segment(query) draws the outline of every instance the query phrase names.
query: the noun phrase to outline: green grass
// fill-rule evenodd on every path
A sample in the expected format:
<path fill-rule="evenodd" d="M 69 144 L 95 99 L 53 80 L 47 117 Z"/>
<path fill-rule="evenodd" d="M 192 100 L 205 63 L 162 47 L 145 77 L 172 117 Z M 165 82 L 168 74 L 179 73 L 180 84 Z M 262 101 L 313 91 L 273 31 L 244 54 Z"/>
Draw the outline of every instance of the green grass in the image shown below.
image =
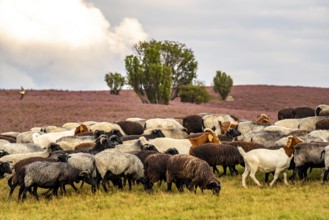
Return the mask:
<path fill-rule="evenodd" d="M 156 186 L 154 192 L 150 194 L 145 192 L 141 186 L 134 186 L 131 192 L 127 189 L 121 191 L 111 188 L 110 192 L 106 193 L 102 190 L 93 195 L 88 187 L 84 187 L 79 194 L 74 193 L 68 185 L 68 195 L 48 200 L 42 197 L 38 203 L 30 194 L 24 203 L 17 201 L 17 189 L 12 199 L 8 198 L 9 189 L 5 179 L 0 181 L 0 194 L 1 214 L 0 219 L 4 220 L 9 219 L 120 219 L 328 219 L 329 213 L 329 185 L 323 185 L 319 178 L 321 169 L 314 169 L 310 175 L 310 180 L 305 183 L 298 181 L 287 186 L 279 181 L 272 188 L 267 185 L 261 188 L 257 187 L 249 177 L 247 182 L 248 188 L 244 189 L 241 185 L 241 175 L 233 177 L 221 177 L 222 190 L 219 197 L 212 195 L 211 191 L 207 191 L 203 194 L 199 191 L 195 194 L 188 191 L 182 193 L 176 192 L 175 186 L 172 193 L 165 192 L 166 184 L 163 184 L 160 188 Z M 264 174 L 259 174 L 258 179 L 264 184 Z M 241 173 L 243 168 L 239 168 Z"/>

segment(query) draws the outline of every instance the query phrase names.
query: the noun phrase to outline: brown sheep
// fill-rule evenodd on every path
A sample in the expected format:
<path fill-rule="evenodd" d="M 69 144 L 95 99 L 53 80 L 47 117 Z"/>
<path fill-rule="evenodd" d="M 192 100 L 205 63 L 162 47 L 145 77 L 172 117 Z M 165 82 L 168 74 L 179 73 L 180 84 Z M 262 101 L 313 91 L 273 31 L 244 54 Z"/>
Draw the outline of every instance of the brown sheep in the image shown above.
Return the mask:
<path fill-rule="evenodd" d="M 294 110 L 294 108 L 285 108 L 278 111 L 278 120 L 280 120 L 294 118 L 293 112 Z"/>
<path fill-rule="evenodd" d="M 324 118 L 326 119 L 322 119 L 316 122 L 315 126 L 316 130 L 325 130 L 329 129 L 329 118 Z"/>
<path fill-rule="evenodd" d="M 181 192 L 183 191 L 183 184 L 186 184 L 189 190 L 196 192 L 197 187 L 200 187 L 202 194 L 204 189 L 208 189 L 212 190 L 213 194 L 218 195 L 221 189 L 220 181 L 216 178 L 207 162 L 198 158 L 194 157 L 190 155 L 173 155 L 168 159 L 166 175 L 167 185 L 167 191 L 171 191 L 173 181 L 176 185 L 177 189 Z"/>
<path fill-rule="evenodd" d="M 139 123 L 131 121 L 118 121 L 120 122 L 115 123 L 119 125 L 126 135 L 139 135 L 143 134 L 144 130 L 143 126 Z"/>
<path fill-rule="evenodd" d="M 204 128 L 203 124 L 203 120 L 201 116 L 199 115 L 191 115 L 184 117 L 182 120 L 182 124 L 187 130 L 187 134 L 194 133 L 202 132 Z"/>

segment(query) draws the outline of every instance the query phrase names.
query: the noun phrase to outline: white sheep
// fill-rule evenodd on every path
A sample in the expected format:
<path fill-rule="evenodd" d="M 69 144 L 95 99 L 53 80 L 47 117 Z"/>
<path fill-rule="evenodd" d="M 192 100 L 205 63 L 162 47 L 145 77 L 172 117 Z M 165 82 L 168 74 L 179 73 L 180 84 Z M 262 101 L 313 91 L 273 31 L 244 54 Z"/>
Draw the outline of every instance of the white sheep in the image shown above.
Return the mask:
<path fill-rule="evenodd" d="M 153 118 L 145 121 L 145 125 L 144 128 L 147 129 L 174 129 L 183 130 L 185 129 L 182 124 L 181 124 L 176 120 L 173 118 Z"/>
<path fill-rule="evenodd" d="M 84 143 L 91 143 L 91 142 L 95 143 L 95 140 L 93 136 L 67 136 L 60 138 L 57 141 L 56 139 L 56 143 L 60 145 L 60 147 L 64 150 L 74 150 L 77 145 Z"/>
<path fill-rule="evenodd" d="M 64 124 L 63 123 L 62 127 L 68 130 L 78 127 L 81 123 L 73 122 L 69 122 Z"/>
<path fill-rule="evenodd" d="M 278 121 L 274 123 L 274 125 L 288 128 L 295 128 L 297 129 L 299 124 L 302 119 L 298 118 L 299 119 L 292 118 L 294 119 L 283 119 Z"/>
<path fill-rule="evenodd" d="M 246 178 L 250 173 L 250 176 L 253 180 L 258 186 L 262 186 L 255 176 L 256 172 L 259 171 L 267 173 L 271 172 L 275 172 L 274 177 L 269 186 L 273 186 L 273 185 L 279 176 L 280 173 L 288 168 L 293 157 L 293 152 L 295 144 L 293 144 L 293 137 L 290 137 L 285 147 L 275 150 L 265 149 L 259 148 L 261 149 L 255 149 L 248 152 L 245 152 L 242 147 L 238 147 L 238 149 L 245 162 L 245 170 L 242 176 L 242 186 L 246 188 Z M 284 183 L 288 186 L 287 176 L 286 172 L 283 172 L 284 179 Z"/>
<path fill-rule="evenodd" d="M 3 144 L 0 143 L 0 150 L 3 150 L 9 153 L 10 154 L 17 154 L 21 153 L 36 152 L 42 151 L 45 150 L 37 145 L 30 143 L 25 144 L 23 143 L 8 143 L 10 142 Z"/>
<path fill-rule="evenodd" d="M 143 181 L 144 175 L 144 168 L 142 163 L 140 159 L 136 156 L 131 154 L 118 151 L 114 149 L 108 149 L 95 154 L 95 160 L 97 169 L 102 179 L 102 185 L 105 191 L 108 191 L 106 185 L 107 180 L 113 180 L 113 178 L 121 178 L 122 175 L 128 178 L 129 188 L 131 190 L 131 181 L 136 180 Z M 120 189 L 121 187 L 119 183 Z"/>
<path fill-rule="evenodd" d="M 224 122 L 232 122 L 237 121 L 231 115 L 225 114 L 209 114 L 202 117 L 203 120 L 204 128 L 208 128 L 213 129 L 214 127 L 216 131 L 217 129 L 219 133 L 216 134 L 221 134 L 220 132 L 219 121 Z"/>
<path fill-rule="evenodd" d="M 161 131 L 165 136 L 166 137 L 177 139 L 183 139 L 187 137 L 188 135 L 185 128 L 183 130 L 181 129 L 168 129 L 162 128 L 160 129 Z M 145 135 L 146 134 L 150 134 L 155 130 L 153 129 L 146 129 L 143 134 Z"/>
<path fill-rule="evenodd" d="M 73 136 L 75 133 L 75 129 L 71 129 L 71 130 L 61 132 L 47 133 L 41 134 L 37 133 L 33 133 L 32 136 L 33 142 L 41 147 L 46 148 L 50 143 L 54 143 L 55 142 L 59 139 L 66 136 Z"/>
<path fill-rule="evenodd" d="M 324 119 L 327 117 L 323 116 L 312 116 L 314 117 L 309 117 L 303 118 L 300 122 L 298 126 L 298 128 L 302 130 L 306 130 L 311 131 L 316 129 L 316 125 L 315 127 L 316 122 L 322 119 Z"/>
<path fill-rule="evenodd" d="M 119 130 L 122 135 L 126 135 L 125 133 L 119 125 L 114 123 L 106 122 L 99 122 L 97 123 L 96 123 L 90 126 L 90 128 L 92 131 L 101 130 L 107 132 L 109 132 L 116 129 L 117 130 Z"/>

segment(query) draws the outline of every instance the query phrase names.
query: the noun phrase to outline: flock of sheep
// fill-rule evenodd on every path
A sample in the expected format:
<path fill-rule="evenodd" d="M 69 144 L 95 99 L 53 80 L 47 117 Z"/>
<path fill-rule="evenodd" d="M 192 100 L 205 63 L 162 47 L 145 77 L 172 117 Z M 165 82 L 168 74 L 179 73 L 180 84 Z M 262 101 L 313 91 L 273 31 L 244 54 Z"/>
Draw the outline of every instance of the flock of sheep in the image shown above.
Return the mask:
<path fill-rule="evenodd" d="M 165 181 L 169 192 L 172 188 L 173 182 L 181 193 L 186 188 L 195 192 L 199 187 L 202 192 L 206 189 L 212 190 L 213 194 L 218 195 L 221 189 L 221 184 L 216 174 L 220 174 L 217 165 L 224 166 L 222 175 L 226 175 L 228 167 L 231 175 L 237 175 L 236 164 L 246 167 L 242 176 L 242 186 L 246 188 L 246 179 L 248 174 L 257 185 L 261 186 L 255 175 L 258 170 L 266 173 L 265 182 L 271 172 L 274 176 L 270 184 L 272 186 L 283 171 L 284 183 L 288 184 L 286 169 L 292 169 L 294 174 L 289 178 L 293 181 L 298 173 L 299 178 L 306 180 L 308 168 L 324 168 L 323 181 L 327 180 L 329 169 L 329 105 L 318 105 L 315 109 L 306 107 L 290 108 L 283 109 L 278 112 L 278 120 L 274 123 L 264 114 L 259 115 L 255 121 L 240 120 L 236 117 L 228 114 L 208 114 L 190 115 L 181 119 L 165 118 L 155 118 L 151 119 L 131 118 L 116 123 L 87 121 L 82 123 L 66 123 L 62 127 L 52 126 L 33 128 L 29 131 L 23 132 L 5 132 L 0 135 L 0 180 L 7 176 L 10 197 L 18 186 L 18 199 L 24 200 L 28 192 L 39 200 L 38 188 L 48 189 L 44 196 L 58 195 L 58 189 L 62 194 L 66 194 L 66 185 L 70 185 L 78 193 L 75 183 L 82 182 L 81 186 L 85 183 L 90 185 L 92 193 L 98 190 L 108 191 L 110 185 L 122 189 L 127 183 L 130 190 L 133 184 L 143 184 L 145 190 L 151 190 L 155 183 Z"/>

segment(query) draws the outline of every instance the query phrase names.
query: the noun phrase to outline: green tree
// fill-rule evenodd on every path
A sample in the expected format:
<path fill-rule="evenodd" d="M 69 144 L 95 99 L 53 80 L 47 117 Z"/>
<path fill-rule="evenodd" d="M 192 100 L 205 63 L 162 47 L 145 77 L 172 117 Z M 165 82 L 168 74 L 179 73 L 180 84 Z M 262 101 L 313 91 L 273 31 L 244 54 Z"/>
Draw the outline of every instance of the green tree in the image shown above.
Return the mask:
<path fill-rule="evenodd" d="M 218 71 L 217 70 L 216 75 L 213 79 L 214 88 L 213 86 L 213 88 L 216 93 L 219 93 L 222 99 L 222 100 L 226 100 L 227 97 L 231 90 L 233 83 L 233 81 L 231 77 L 224 72 Z"/>
<path fill-rule="evenodd" d="M 113 94 L 118 95 L 125 83 L 125 77 L 118 73 L 114 73 L 110 72 L 105 75 L 105 80 L 110 89 L 110 93 Z"/>
<path fill-rule="evenodd" d="M 143 103 L 169 104 L 170 98 L 170 91 L 172 80 L 171 69 L 166 65 L 161 63 L 160 52 L 160 44 L 156 43 L 149 47 L 141 47 L 140 50 L 137 50 L 137 56 L 132 55 L 125 57 L 125 65 L 127 73 L 127 83 L 134 89 L 135 93 L 139 96 Z"/>
<path fill-rule="evenodd" d="M 128 75 L 131 74 L 127 71 L 131 71 L 131 73 L 137 74 L 141 77 L 150 77 L 149 72 L 149 68 L 158 69 L 156 70 L 167 72 L 166 68 L 170 68 L 171 76 L 170 88 L 169 95 L 171 101 L 178 96 L 178 91 L 180 86 L 192 83 L 193 79 L 197 77 L 196 73 L 197 69 L 197 62 L 194 57 L 193 51 L 191 49 L 187 49 L 185 45 L 181 43 L 172 41 L 164 41 L 164 42 L 152 40 L 148 42 L 146 41 L 135 44 L 134 47 L 136 54 L 137 61 L 129 60 L 132 62 L 126 62 L 126 68 Z M 136 84 L 141 84 L 141 81 L 135 77 L 131 77 L 131 80 L 137 80 L 137 82 L 127 82 L 130 84 L 134 84 L 133 88 L 138 87 Z M 138 88 L 139 94 L 143 94 L 140 90 L 142 88 Z M 158 64 L 159 66 L 155 68 L 153 64 Z M 130 65 L 136 65 L 135 67 L 127 66 L 127 64 Z M 169 81 L 163 84 L 169 85 Z M 166 95 L 168 90 L 165 90 Z M 139 70 L 134 69 L 138 67 Z M 140 96 L 142 100 L 145 99 Z M 167 81 L 170 79 L 164 79 Z M 132 59 L 131 57 L 128 59 Z M 138 73 L 138 71 L 142 71 Z M 155 94 L 157 93 L 151 92 Z"/>

